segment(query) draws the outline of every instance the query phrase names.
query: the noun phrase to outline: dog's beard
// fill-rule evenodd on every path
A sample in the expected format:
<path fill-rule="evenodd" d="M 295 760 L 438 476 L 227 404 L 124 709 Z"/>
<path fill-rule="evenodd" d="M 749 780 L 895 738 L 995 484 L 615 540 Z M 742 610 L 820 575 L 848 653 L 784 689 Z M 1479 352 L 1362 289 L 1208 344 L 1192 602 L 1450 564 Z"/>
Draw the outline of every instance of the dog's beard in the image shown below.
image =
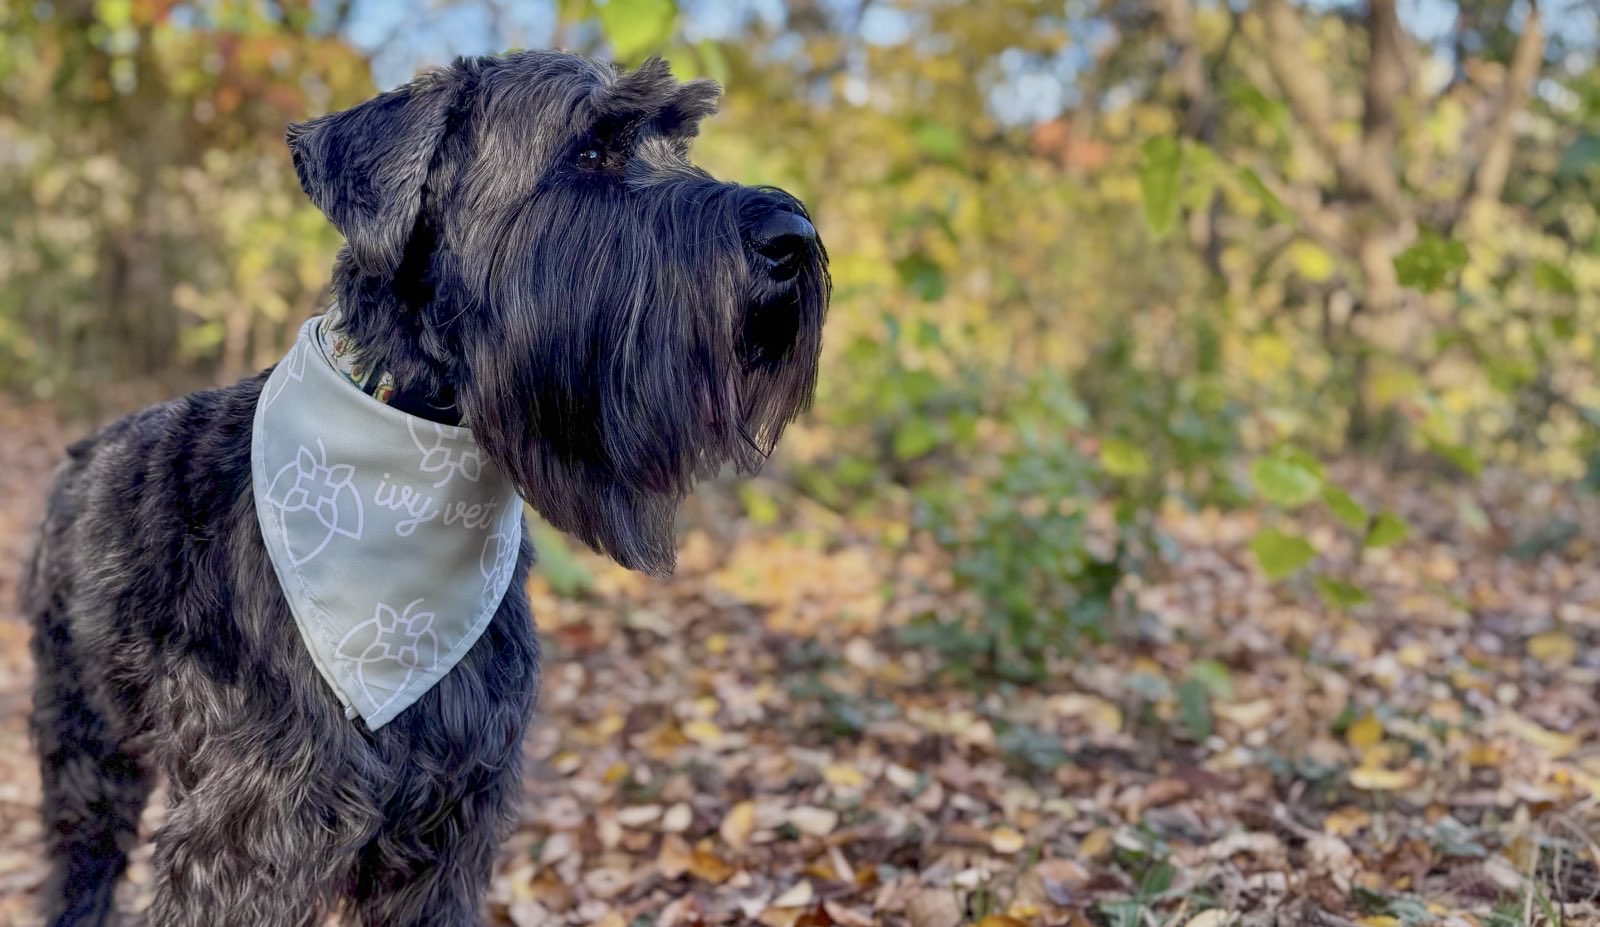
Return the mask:
<path fill-rule="evenodd" d="M 710 181 L 682 180 L 631 192 L 599 182 L 548 188 L 510 221 L 479 278 L 493 313 L 475 313 L 466 340 L 468 366 L 460 398 L 479 442 L 545 519 L 628 567 L 655 573 L 669 573 L 675 561 L 673 522 L 679 504 L 696 480 L 714 476 L 726 461 L 747 472 L 763 463 L 787 424 L 811 402 L 828 290 L 825 260 L 820 251 L 784 286 L 754 280 L 739 228 L 739 189 Z"/>

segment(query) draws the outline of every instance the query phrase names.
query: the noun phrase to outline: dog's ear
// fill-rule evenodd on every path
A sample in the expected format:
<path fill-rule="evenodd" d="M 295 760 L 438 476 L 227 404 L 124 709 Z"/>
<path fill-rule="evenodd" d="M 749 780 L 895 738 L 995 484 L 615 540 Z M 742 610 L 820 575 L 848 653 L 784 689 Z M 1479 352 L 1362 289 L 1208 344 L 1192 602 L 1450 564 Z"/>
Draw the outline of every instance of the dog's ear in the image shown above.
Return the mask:
<path fill-rule="evenodd" d="M 393 273 L 399 265 L 422 202 L 423 188 L 433 156 L 444 134 L 455 96 L 455 85 L 446 72 L 436 72 L 349 109 L 289 126 L 286 137 L 300 184 L 309 198 L 344 236 L 362 273 L 385 276 Z"/>

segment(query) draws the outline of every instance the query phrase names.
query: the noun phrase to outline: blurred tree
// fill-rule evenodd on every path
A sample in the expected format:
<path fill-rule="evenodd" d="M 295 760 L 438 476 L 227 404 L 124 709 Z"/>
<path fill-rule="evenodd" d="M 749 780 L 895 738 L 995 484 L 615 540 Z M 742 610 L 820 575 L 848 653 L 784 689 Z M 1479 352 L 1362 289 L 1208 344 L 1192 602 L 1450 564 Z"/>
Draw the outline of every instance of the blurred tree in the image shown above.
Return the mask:
<path fill-rule="evenodd" d="M 366 96 L 372 89 L 365 60 L 339 37 L 349 3 L 322 10 L 304 2 L 64 0 L 48 4 L 9 4 L 1 14 L 6 40 L 0 59 L 0 127 L 13 154 L 0 178 L 0 213 L 12 218 L 0 236 L 0 254 L 9 284 L 0 296 L 0 345 L 22 361 L 0 376 L 49 389 L 63 380 L 90 386 L 155 375 L 199 361 L 239 374 L 274 357 L 284 328 L 310 309 L 336 240 L 299 194 L 281 141 L 287 122 Z"/>

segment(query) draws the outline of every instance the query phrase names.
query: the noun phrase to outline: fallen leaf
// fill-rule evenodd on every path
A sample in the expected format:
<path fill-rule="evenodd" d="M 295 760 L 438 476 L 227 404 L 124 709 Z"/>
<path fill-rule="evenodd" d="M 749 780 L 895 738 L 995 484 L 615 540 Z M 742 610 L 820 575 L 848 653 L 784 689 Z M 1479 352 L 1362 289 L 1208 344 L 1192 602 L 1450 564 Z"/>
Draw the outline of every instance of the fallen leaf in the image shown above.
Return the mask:
<path fill-rule="evenodd" d="M 734 867 L 710 851 L 696 847 L 692 852 L 688 871 L 698 879 L 716 884 L 726 881 L 736 871 Z"/>
<path fill-rule="evenodd" d="M 866 785 L 866 777 L 857 767 L 843 763 L 829 763 L 822 770 L 823 778 L 836 789 L 849 790 L 858 789 Z"/>
<path fill-rule="evenodd" d="M 1241 703 L 1226 703 L 1218 704 L 1213 707 L 1213 713 L 1219 717 L 1230 722 L 1247 731 L 1258 729 L 1280 715 L 1279 705 L 1269 699 L 1262 699 Z"/>
<path fill-rule="evenodd" d="M 919 775 L 912 770 L 894 763 L 889 763 L 885 770 L 885 775 L 892 785 L 903 791 L 910 791 L 916 788 L 920 781 Z"/>
<path fill-rule="evenodd" d="M 815 894 L 812 884 L 808 881 L 802 881 L 795 885 L 771 902 L 771 907 L 782 908 L 801 908 L 809 906 L 812 902 Z"/>
<path fill-rule="evenodd" d="M 640 828 L 656 821 L 661 818 L 663 810 L 660 805 L 651 804 L 647 805 L 631 806 L 623 808 L 616 813 L 616 821 L 627 828 Z"/>
<path fill-rule="evenodd" d="M 1084 719 L 1093 731 L 1102 735 L 1115 734 L 1121 730 L 1123 723 L 1122 711 L 1115 705 L 1098 697 L 1074 693 L 1054 698 L 1050 701 L 1051 707 L 1065 717 Z"/>
<path fill-rule="evenodd" d="M 1407 767 L 1396 770 L 1375 766 L 1362 766 L 1351 771 L 1349 777 L 1350 784 L 1356 788 L 1371 791 L 1395 791 L 1409 789 L 1418 784 L 1419 774 L 1415 767 Z"/>
<path fill-rule="evenodd" d="M 876 922 L 870 915 L 848 907 L 841 903 L 830 901 L 823 903 L 823 909 L 830 918 L 840 927 L 873 927 Z"/>
<path fill-rule="evenodd" d="M 994 830 L 989 836 L 989 845 L 995 852 L 1008 855 L 1014 854 L 1024 849 L 1027 845 L 1025 836 L 1017 830 L 1007 827 L 1001 827 Z"/>
<path fill-rule="evenodd" d="M 549 911 L 537 902 L 530 899 L 521 899 L 511 905 L 507 913 L 515 927 L 546 927 L 553 919 Z"/>
<path fill-rule="evenodd" d="M 576 849 L 576 843 L 571 833 L 563 831 L 552 834 L 542 847 L 539 858 L 540 863 L 546 866 L 550 866 L 572 855 Z"/>
<path fill-rule="evenodd" d="M 1356 806 L 1350 805 L 1339 808 L 1325 816 L 1323 827 L 1328 834 L 1341 837 L 1351 836 L 1371 826 L 1372 820 L 1371 812 Z"/>
<path fill-rule="evenodd" d="M 675 880 L 689 871 L 693 861 L 693 851 L 685 840 L 676 834 L 668 834 L 663 839 L 656 861 L 658 872 L 667 880 Z"/>
<path fill-rule="evenodd" d="M 750 839 L 756 824 L 756 810 L 753 802 L 744 801 L 735 805 L 724 818 L 719 828 L 719 834 L 728 845 L 737 850 L 743 850 L 749 847 Z"/>
<path fill-rule="evenodd" d="M 1062 858 L 1043 859 L 1020 877 L 1016 893 L 1018 899 L 1025 902 L 1047 903 L 1060 907 L 1071 907 L 1078 899 L 1074 893 L 1090 881 L 1090 873 L 1084 866 L 1074 860 Z"/>
<path fill-rule="evenodd" d="M 1185 923 L 1184 927 L 1221 927 L 1232 922 L 1234 916 L 1229 912 L 1219 909 L 1211 909 L 1199 913 Z"/>
<path fill-rule="evenodd" d="M 1559 631 L 1551 631 L 1536 635 L 1527 641 L 1527 650 L 1530 656 L 1548 666 L 1565 666 L 1571 664 L 1577 656 L 1578 646 L 1571 636 Z"/>
<path fill-rule="evenodd" d="M 918 891 L 909 899 L 905 907 L 905 914 L 910 927 L 960 927 L 964 919 L 963 913 L 954 893 L 948 890 L 930 890 Z"/>
<path fill-rule="evenodd" d="M 817 837 L 825 837 L 832 833 L 839 823 L 839 814 L 829 809 L 810 806 L 803 806 L 792 810 L 788 813 L 788 822 L 802 833 Z"/>
<path fill-rule="evenodd" d="M 1562 734 L 1551 731 L 1513 712 L 1506 712 L 1497 719 L 1499 727 L 1519 738 L 1546 751 L 1554 759 L 1561 759 L 1574 751 L 1580 745 L 1580 738 L 1575 735 Z"/>
<path fill-rule="evenodd" d="M 1105 828 L 1097 828 L 1086 835 L 1080 843 L 1079 850 L 1081 855 L 1090 859 L 1099 859 L 1108 855 L 1112 847 L 1112 832 Z"/>
<path fill-rule="evenodd" d="M 1367 714 L 1350 725 L 1346 732 L 1346 741 L 1353 749 L 1363 753 L 1380 743 L 1383 739 L 1384 729 L 1380 720 L 1374 714 Z"/>
<path fill-rule="evenodd" d="M 663 817 L 661 825 L 662 830 L 671 833 L 681 833 L 685 831 L 691 826 L 693 819 L 692 808 L 686 803 L 680 802 L 669 808 Z"/>
<path fill-rule="evenodd" d="M 721 745 L 726 740 L 726 734 L 718 725 L 711 721 L 704 719 L 694 719 L 683 725 L 683 734 L 691 740 L 705 746 L 714 748 Z"/>

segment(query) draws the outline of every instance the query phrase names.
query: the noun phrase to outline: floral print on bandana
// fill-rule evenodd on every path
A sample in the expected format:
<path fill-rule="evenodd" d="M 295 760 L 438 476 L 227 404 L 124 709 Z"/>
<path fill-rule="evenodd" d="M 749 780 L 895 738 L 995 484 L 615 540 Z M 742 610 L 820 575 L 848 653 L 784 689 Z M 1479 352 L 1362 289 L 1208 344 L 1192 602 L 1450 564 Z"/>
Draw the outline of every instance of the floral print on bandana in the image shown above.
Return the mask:
<path fill-rule="evenodd" d="M 317 439 L 315 452 L 301 444 L 292 461 L 277 472 L 264 497 L 276 508 L 287 537 L 287 544 L 292 562 L 300 566 L 319 555 L 337 534 L 358 541 L 362 536 L 364 517 L 363 504 L 352 483 L 354 468 L 348 465 L 327 465 L 327 453 L 322 441 Z M 309 510 L 324 530 L 319 538 L 312 532 L 288 530 L 289 521 L 281 516 Z"/>
<path fill-rule="evenodd" d="M 377 603 L 374 616 L 350 629 L 337 645 L 337 652 L 354 665 L 356 678 L 368 700 L 380 711 L 405 690 L 417 673 L 431 671 L 439 659 L 439 642 L 433 628 L 435 612 L 422 610 L 424 599 L 419 598 L 409 603 L 398 615 L 393 607 L 383 602 Z M 395 664 L 406 668 L 397 688 L 391 690 L 376 680 L 369 681 L 368 668 Z"/>

